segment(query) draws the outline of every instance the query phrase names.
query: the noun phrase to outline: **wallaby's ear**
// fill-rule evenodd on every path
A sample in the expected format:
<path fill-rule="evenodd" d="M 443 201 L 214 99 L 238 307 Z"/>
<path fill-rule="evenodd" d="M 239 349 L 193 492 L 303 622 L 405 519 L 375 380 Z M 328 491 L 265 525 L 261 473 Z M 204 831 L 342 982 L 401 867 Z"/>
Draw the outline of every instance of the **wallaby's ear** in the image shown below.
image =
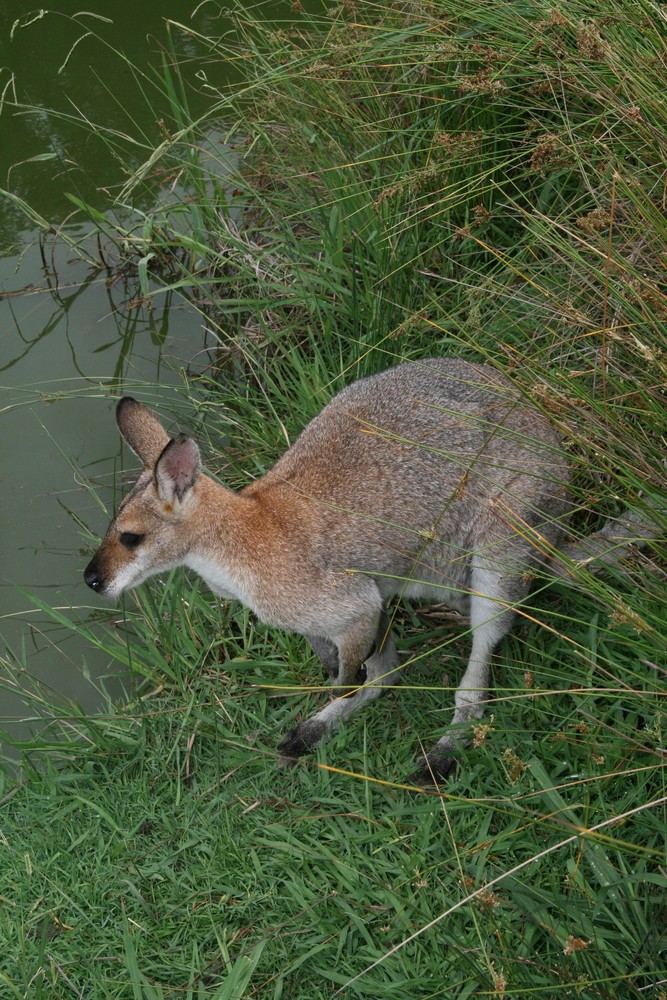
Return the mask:
<path fill-rule="evenodd" d="M 125 441 L 132 450 L 141 460 L 145 468 L 153 468 L 170 439 L 156 415 L 148 408 L 131 397 L 125 396 L 119 402 L 116 409 L 116 418 L 119 429 Z"/>
<path fill-rule="evenodd" d="M 172 504 L 176 502 L 181 503 L 198 478 L 200 471 L 200 454 L 196 443 L 185 435 L 181 434 L 166 445 L 156 464 L 155 472 L 158 494 L 163 501 Z"/>

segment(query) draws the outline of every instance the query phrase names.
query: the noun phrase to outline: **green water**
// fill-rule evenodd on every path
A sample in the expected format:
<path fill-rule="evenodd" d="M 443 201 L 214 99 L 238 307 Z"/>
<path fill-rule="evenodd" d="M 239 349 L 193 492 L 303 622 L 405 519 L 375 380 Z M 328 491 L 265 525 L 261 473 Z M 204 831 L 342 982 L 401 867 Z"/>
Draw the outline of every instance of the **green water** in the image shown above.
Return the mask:
<path fill-rule="evenodd" d="M 168 411 L 177 405 L 177 390 L 158 393 L 153 386 L 179 384 L 178 367 L 188 365 L 203 345 L 202 318 L 181 299 L 158 296 L 150 313 L 132 301 L 137 283 L 104 269 L 95 270 L 78 261 L 57 232 L 40 244 L 37 230 L 10 198 L 0 195 L 0 461 L 1 479 L 0 656 L 13 662 L 16 653 L 24 668 L 48 688 L 91 709 L 100 703 L 99 682 L 118 692 L 117 677 L 106 678 L 109 665 L 65 630 L 48 623 L 25 591 L 76 616 L 91 614 L 98 603 L 80 578 L 92 548 L 78 522 L 100 533 L 107 517 L 81 485 L 82 474 L 98 483 L 103 503 L 113 505 L 111 483 L 121 457 L 109 381 Z M 30 19 L 21 0 L 5 0 L 0 11 L 0 93 L 5 95 L 0 120 L 0 187 L 28 203 L 45 221 L 68 225 L 70 235 L 86 235 L 86 223 L 73 216 L 72 195 L 103 211 L 126 178 L 126 168 L 141 164 L 160 140 L 164 121 L 169 122 L 169 104 L 157 85 L 163 53 L 170 51 L 178 58 L 192 115 L 203 113 L 213 99 L 213 89 L 233 80 L 228 67 L 209 57 L 206 47 L 186 32 L 166 25 L 169 18 L 216 38 L 230 29 L 216 4 L 203 4 L 191 20 L 192 3 L 137 4 L 126 1 L 86 4 L 87 13 L 74 16 L 80 4 L 57 0 L 58 12 Z M 0 723 L 31 714 L 19 697 L 0 688 Z M 251 6 L 273 14 L 289 11 L 288 3 Z M 95 130 L 81 128 L 79 118 L 95 123 Z M 25 732 L 25 723 L 11 722 L 15 732 Z"/>

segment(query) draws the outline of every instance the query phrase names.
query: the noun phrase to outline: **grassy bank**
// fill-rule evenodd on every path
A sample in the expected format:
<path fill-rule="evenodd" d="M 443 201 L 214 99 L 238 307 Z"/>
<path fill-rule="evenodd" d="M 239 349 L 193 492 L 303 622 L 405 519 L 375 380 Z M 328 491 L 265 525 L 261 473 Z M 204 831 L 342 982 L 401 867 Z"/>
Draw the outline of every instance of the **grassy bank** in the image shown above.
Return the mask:
<path fill-rule="evenodd" d="M 495 692 L 485 722 L 455 781 L 426 792 L 405 785 L 421 745 L 443 730 L 469 644 L 466 624 L 441 608 L 400 607 L 399 649 L 412 664 L 404 683 L 291 771 L 276 770 L 278 737 L 326 697 L 320 669 L 302 640 L 266 629 L 236 605 L 222 605 L 180 572 L 127 598 L 123 613 L 50 612 L 107 652 L 111 670 L 131 673 L 136 692 L 126 706 L 89 718 L 70 705 L 51 709 L 50 725 L 25 751 L 23 781 L 4 780 L 0 834 L 0 979 L 7 996 L 267 998 L 493 996 L 612 998 L 667 996 L 664 726 L 666 650 L 664 543 L 632 554 L 624 570 L 537 590 L 495 658 Z M 208 467 L 235 487 L 265 470 L 340 385 L 401 359 L 453 352 L 500 367 L 560 426 L 572 459 L 577 507 L 571 530 L 580 535 L 628 506 L 664 519 L 667 362 L 664 173 L 664 19 L 647 0 L 583 4 L 358 3 L 318 15 L 296 9 L 276 26 L 238 8 L 232 33 L 211 41 L 211 58 L 233 62 L 242 79 L 214 98 L 206 121 L 188 120 L 178 65 L 164 61 L 173 115 L 151 160 L 131 176 L 103 224 L 104 262 L 135 274 L 137 298 L 178 292 L 197 304 L 215 345 L 207 370 L 183 376 L 191 430 L 204 442 Z M 169 181 L 150 215 L 133 208 L 159 177 Z"/>

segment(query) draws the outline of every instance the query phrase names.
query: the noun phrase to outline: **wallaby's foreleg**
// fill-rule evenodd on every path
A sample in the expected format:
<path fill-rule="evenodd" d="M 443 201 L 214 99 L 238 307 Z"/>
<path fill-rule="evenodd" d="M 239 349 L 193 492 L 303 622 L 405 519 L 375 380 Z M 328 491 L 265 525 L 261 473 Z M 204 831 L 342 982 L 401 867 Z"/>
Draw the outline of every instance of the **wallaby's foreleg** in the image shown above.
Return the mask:
<path fill-rule="evenodd" d="M 520 582 L 504 580 L 495 570 L 476 568 L 472 574 L 470 621 L 472 636 L 472 649 L 466 670 L 455 695 L 455 710 L 450 729 L 418 763 L 418 769 L 412 777 L 413 781 L 420 784 L 431 784 L 439 778 L 448 776 L 456 769 L 456 752 L 469 744 L 471 737 L 471 722 L 482 718 L 488 694 L 491 655 L 498 643 L 511 629 L 514 616 L 513 605 Z M 513 592 L 512 597 L 507 593 L 508 589 Z"/>
<path fill-rule="evenodd" d="M 339 671 L 339 659 L 337 646 L 330 640 L 319 636 L 307 635 L 306 637 L 313 650 L 322 663 L 327 674 L 333 679 L 337 678 Z"/>
<path fill-rule="evenodd" d="M 324 737 L 337 729 L 339 725 L 381 694 L 384 687 L 395 683 L 399 672 L 399 660 L 389 628 L 388 615 L 383 611 L 345 634 L 338 643 L 339 673 L 333 684 L 350 688 L 349 693 L 333 699 L 323 709 L 291 730 L 279 746 L 281 753 L 288 758 L 297 757 L 309 751 Z M 359 686 L 353 686 L 363 663 L 366 667 L 366 681 Z M 371 643 L 367 643 L 368 635 L 372 635 Z M 366 653 L 359 653 L 365 647 Z"/>

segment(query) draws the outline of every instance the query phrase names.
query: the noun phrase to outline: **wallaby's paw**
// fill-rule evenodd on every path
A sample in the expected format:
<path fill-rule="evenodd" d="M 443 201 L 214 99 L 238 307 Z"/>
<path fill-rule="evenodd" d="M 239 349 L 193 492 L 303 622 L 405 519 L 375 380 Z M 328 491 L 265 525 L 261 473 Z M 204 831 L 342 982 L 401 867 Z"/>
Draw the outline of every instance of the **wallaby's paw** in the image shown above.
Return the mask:
<path fill-rule="evenodd" d="M 310 752 L 320 740 L 324 734 L 326 729 L 325 722 L 312 718 L 300 723 L 288 732 L 277 748 L 281 755 L 280 764 L 285 765 Z"/>
<path fill-rule="evenodd" d="M 459 767 L 459 761 L 454 757 L 439 753 L 432 752 L 424 758 L 420 758 L 417 762 L 417 769 L 407 780 L 411 783 L 422 787 L 436 785 L 442 780 L 455 778 Z"/>

